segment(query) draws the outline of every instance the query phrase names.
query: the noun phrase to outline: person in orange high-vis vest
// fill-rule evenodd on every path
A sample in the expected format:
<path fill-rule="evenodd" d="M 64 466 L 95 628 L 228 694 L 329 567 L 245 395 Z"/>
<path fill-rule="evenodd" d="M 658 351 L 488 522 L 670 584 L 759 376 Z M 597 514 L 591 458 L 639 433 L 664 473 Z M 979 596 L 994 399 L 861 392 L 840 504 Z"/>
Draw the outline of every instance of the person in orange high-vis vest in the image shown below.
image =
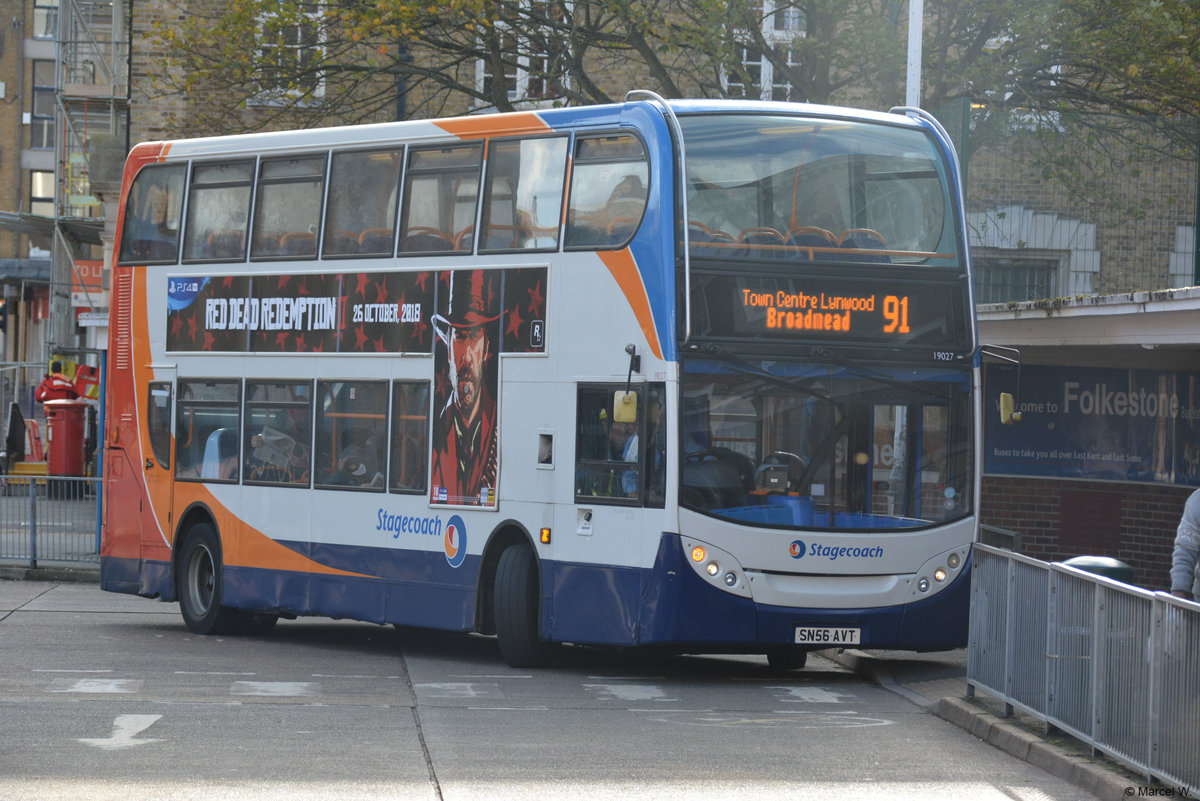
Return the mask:
<path fill-rule="evenodd" d="M 79 396 L 73 384 L 62 372 L 62 362 L 56 361 L 51 364 L 51 372 L 46 375 L 36 389 L 34 397 L 36 402 L 43 403 L 50 400 L 75 399 Z"/>

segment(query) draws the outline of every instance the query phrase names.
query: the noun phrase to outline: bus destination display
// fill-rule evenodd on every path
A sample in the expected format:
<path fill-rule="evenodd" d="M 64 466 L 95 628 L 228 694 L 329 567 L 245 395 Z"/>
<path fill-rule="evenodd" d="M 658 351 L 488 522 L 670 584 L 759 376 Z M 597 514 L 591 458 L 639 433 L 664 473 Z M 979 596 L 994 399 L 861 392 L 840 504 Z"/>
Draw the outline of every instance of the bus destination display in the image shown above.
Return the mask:
<path fill-rule="evenodd" d="M 695 281 L 699 297 L 696 336 L 718 338 L 763 338 L 810 342 L 934 348 L 961 352 L 967 345 L 966 309 L 961 286 L 897 280 L 867 280 L 827 276 L 808 278 L 767 276 L 707 275 Z"/>

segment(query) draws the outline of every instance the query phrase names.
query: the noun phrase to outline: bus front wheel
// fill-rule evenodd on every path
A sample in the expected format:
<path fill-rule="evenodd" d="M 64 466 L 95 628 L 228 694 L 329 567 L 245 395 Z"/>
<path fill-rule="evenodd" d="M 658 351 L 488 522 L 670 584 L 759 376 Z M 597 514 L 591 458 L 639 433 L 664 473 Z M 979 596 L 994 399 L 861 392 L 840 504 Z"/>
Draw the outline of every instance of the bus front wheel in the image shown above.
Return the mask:
<path fill-rule="evenodd" d="M 184 538 L 177 562 L 178 593 L 180 608 L 185 624 L 190 631 L 202 635 L 228 633 L 239 629 L 243 619 L 239 611 L 221 605 L 223 586 L 218 536 L 213 526 L 207 523 L 198 523 L 190 528 Z"/>
<path fill-rule="evenodd" d="M 502 657 L 511 667 L 540 667 L 549 664 L 553 656 L 553 646 L 539 638 L 539 588 L 536 559 L 528 547 L 523 545 L 511 545 L 500 554 L 494 585 L 494 607 L 496 632 Z"/>

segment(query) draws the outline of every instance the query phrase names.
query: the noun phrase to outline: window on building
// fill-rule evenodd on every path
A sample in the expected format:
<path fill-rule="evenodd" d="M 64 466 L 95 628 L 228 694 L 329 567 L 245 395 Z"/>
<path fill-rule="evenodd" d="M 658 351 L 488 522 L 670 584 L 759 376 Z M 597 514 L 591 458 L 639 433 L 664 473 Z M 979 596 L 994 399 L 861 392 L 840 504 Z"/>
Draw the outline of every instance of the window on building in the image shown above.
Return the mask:
<path fill-rule="evenodd" d="M 30 123 L 30 149 L 53 149 L 55 142 L 55 114 L 56 110 L 55 93 L 55 62 L 51 60 L 33 60 L 32 65 L 33 83 L 32 109 Z"/>
<path fill-rule="evenodd" d="M 324 91 L 324 75 L 321 69 L 321 63 L 324 52 L 324 14 L 321 2 L 285 2 L 281 0 L 274 11 L 259 16 L 256 40 L 263 69 L 258 102 L 269 103 L 286 97 L 321 98 Z"/>
<path fill-rule="evenodd" d="M 55 217 L 55 173 L 50 171 L 31 171 L 30 176 L 29 212 L 32 214 L 50 217 Z"/>
<path fill-rule="evenodd" d="M 736 50 L 742 71 L 729 73 L 725 79 L 729 96 L 778 101 L 801 101 L 807 99 L 799 95 L 782 70 L 777 69 L 771 58 L 747 37 L 748 42 L 737 45 Z M 760 29 L 762 37 L 777 57 L 791 67 L 799 66 L 799 58 L 795 42 L 802 35 L 801 24 L 802 15 L 800 9 L 776 0 L 758 0 L 751 9 L 760 17 Z"/>
<path fill-rule="evenodd" d="M 977 251 L 973 256 L 975 279 L 975 302 L 979 304 L 1031 301 L 1054 297 L 1058 295 L 1060 265 L 1061 261 L 1052 254 L 1025 254 L 981 253 Z"/>
<path fill-rule="evenodd" d="M 56 39 L 59 4 L 59 0 L 35 0 L 33 6 L 33 25 L 32 36 L 36 39 Z"/>
<path fill-rule="evenodd" d="M 478 89 L 487 99 L 494 96 L 496 81 L 502 81 L 509 101 L 535 103 L 553 100 L 562 95 L 567 74 L 563 64 L 568 45 L 564 25 L 571 11 L 571 4 L 556 0 L 520 0 L 515 10 L 510 10 L 496 22 L 493 31 L 494 39 L 479 42 L 482 49 L 491 52 L 492 56 L 478 59 L 476 69 Z"/>

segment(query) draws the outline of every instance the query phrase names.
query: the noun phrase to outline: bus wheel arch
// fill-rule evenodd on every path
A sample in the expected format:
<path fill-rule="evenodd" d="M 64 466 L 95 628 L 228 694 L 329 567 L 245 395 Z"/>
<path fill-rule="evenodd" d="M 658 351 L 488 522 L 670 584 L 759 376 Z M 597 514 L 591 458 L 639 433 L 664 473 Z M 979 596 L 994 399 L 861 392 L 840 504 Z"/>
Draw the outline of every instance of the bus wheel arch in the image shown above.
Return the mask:
<path fill-rule="evenodd" d="M 497 635 L 503 659 L 514 667 L 535 667 L 547 665 L 554 656 L 553 644 L 541 639 L 542 617 L 541 563 L 530 536 L 519 524 L 505 524 L 497 528 L 484 551 L 479 580 L 477 630 Z"/>
<path fill-rule="evenodd" d="M 207 508 L 198 504 L 191 507 L 182 515 L 176 532 L 172 561 L 175 594 L 185 624 L 190 631 L 204 635 L 248 633 L 264 633 L 274 627 L 278 615 L 256 613 L 224 606 L 224 563 L 221 537 L 215 520 Z"/>

